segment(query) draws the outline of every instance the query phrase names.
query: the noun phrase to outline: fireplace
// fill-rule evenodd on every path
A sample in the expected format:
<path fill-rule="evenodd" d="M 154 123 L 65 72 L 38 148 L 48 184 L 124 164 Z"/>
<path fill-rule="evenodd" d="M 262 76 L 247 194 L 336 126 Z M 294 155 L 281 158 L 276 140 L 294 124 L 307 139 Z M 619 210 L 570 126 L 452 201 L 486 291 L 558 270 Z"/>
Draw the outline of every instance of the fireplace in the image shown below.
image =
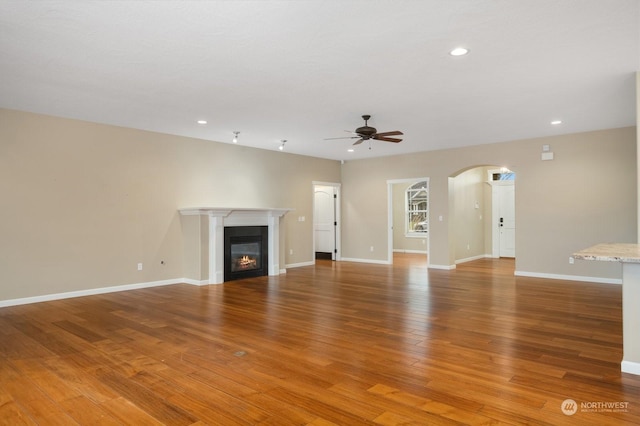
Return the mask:
<path fill-rule="evenodd" d="M 224 228 L 224 281 L 229 281 L 246 278 L 268 275 L 268 226 L 233 226 Z"/>
<path fill-rule="evenodd" d="M 207 224 L 199 223 L 205 227 L 200 234 L 199 246 L 205 255 L 206 261 L 204 276 L 208 279 L 200 281 L 201 284 L 221 284 L 225 281 L 224 248 L 224 229 L 228 227 L 266 226 L 268 230 L 268 236 L 266 246 L 268 261 L 267 267 L 263 265 L 267 270 L 267 275 L 274 276 L 285 272 L 280 263 L 280 241 L 281 237 L 280 222 L 281 218 L 292 209 L 286 208 L 249 208 L 194 207 L 180 209 L 180 214 L 184 216 L 195 216 L 208 217 Z"/>

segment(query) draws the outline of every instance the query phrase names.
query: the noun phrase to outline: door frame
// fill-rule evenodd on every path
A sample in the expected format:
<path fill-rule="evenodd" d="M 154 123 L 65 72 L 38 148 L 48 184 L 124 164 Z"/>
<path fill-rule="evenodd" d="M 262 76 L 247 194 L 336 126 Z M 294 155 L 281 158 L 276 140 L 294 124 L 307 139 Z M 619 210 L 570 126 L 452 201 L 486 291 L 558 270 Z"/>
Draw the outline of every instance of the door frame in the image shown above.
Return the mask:
<path fill-rule="evenodd" d="M 490 181 L 488 182 L 492 189 L 492 206 L 491 221 L 492 243 L 492 258 L 500 258 L 500 238 L 499 215 L 499 204 L 498 187 L 503 186 L 514 186 L 514 192 L 515 190 L 515 181 Z"/>
<path fill-rule="evenodd" d="M 387 227 L 388 231 L 387 240 L 387 249 L 388 247 L 387 260 L 387 264 L 393 264 L 393 219 L 394 221 L 393 212 L 393 185 L 401 183 L 414 183 L 422 181 L 425 181 L 429 182 L 429 194 L 428 201 L 429 205 L 428 210 L 430 216 L 431 210 L 431 200 L 430 177 L 419 177 L 417 178 L 413 178 L 393 179 L 387 180 L 387 188 L 388 220 Z M 431 219 L 429 216 L 427 224 L 428 227 L 427 232 L 427 256 L 427 268 L 430 264 L 430 244 L 431 238 L 430 229 Z"/>
<path fill-rule="evenodd" d="M 332 253 L 332 260 L 339 261 L 341 260 L 341 183 L 316 181 L 312 181 L 312 256 L 314 265 L 315 263 L 315 225 L 315 194 L 317 186 L 329 186 L 334 188 L 335 200 L 334 206 L 335 206 L 334 212 L 335 226 L 335 253 Z"/>

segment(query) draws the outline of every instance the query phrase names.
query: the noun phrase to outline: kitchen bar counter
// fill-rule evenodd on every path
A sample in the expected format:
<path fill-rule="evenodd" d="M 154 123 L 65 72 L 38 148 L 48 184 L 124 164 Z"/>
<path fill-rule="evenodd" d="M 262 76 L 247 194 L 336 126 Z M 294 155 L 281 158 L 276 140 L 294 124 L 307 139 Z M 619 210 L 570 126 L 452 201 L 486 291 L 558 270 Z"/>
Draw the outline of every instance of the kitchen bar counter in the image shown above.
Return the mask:
<path fill-rule="evenodd" d="M 640 263 L 640 244 L 614 243 L 604 243 L 602 244 L 598 244 L 587 249 L 579 251 L 573 255 L 575 259 L 585 260 L 608 261 L 612 261 L 632 263 Z"/>
<path fill-rule="evenodd" d="M 580 260 L 621 262 L 623 271 L 622 288 L 623 335 L 623 359 L 621 363 L 621 372 L 640 375 L 640 245 L 624 243 L 602 243 L 572 254 L 574 258 Z"/>

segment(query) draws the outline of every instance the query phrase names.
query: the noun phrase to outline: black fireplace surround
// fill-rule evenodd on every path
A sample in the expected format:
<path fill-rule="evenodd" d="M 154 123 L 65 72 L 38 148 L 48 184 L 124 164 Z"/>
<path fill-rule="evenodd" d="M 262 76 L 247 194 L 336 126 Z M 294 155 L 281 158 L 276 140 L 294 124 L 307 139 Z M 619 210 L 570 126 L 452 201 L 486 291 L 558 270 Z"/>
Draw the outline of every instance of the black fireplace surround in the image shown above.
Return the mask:
<path fill-rule="evenodd" d="M 224 227 L 224 281 L 229 281 L 253 277 L 268 275 L 268 226 L 233 226 L 235 227 Z"/>

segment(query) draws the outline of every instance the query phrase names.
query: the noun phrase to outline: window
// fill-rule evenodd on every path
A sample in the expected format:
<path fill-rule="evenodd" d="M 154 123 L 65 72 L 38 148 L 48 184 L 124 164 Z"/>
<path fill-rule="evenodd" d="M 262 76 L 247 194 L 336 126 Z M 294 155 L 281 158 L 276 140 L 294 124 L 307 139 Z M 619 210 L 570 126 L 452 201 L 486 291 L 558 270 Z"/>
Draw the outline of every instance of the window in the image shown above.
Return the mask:
<path fill-rule="evenodd" d="M 405 206 L 406 216 L 406 231 L 408 236 L 419 236 L 424 237 L 428 230 L 428 181 L 420 181 L 410 186 L 406 192 L 406 202 Z"/>
<path fill-rule="evenodd" d="M 505 173 L 493 173 L 492 176 L 492 180 L 495 181 L 500 181 L 515 180 L 515 173 L 511 172 L 507 172 Z"/>
<path fill-rule="evenodd" d="M 515 173 L 508 169 L 503 167 L 504 168 L 493 170 L 488 171 L 489 178 L 489 182 L 506 181 L 515 181 Z"/>

